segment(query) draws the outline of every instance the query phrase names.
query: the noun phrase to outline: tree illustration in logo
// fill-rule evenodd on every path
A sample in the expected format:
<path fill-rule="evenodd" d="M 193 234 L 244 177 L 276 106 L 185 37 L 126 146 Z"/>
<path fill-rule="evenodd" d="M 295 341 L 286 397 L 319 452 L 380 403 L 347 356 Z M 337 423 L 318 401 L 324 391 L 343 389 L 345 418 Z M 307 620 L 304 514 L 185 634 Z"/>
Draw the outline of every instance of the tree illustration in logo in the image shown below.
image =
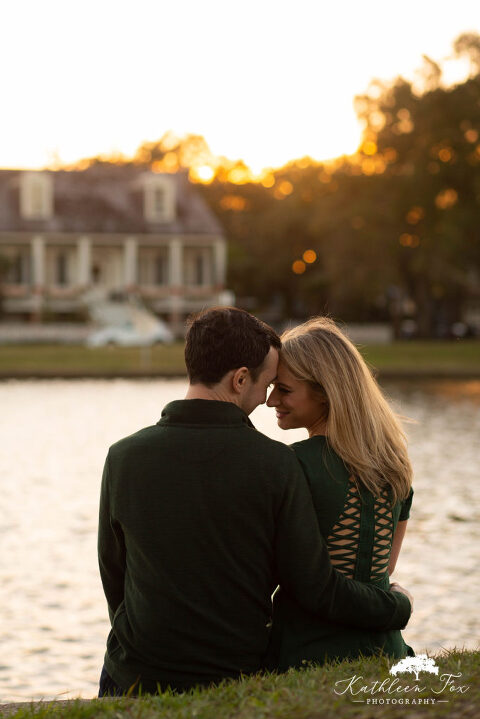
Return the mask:
<path fill-rule="evenodd" d="M 439 669 L 436 665 L 434 659 L 430 658 L 425 654 L 420 654 L 413 657 L 407 657 L 401 660 L 390 668 L 390 674 L 397 676 L 398 673 L 406 673 L 404 672 L 414 673 L 417 682 L 419 678 L 419 673 L 423 671 L 438 675 Z"/>

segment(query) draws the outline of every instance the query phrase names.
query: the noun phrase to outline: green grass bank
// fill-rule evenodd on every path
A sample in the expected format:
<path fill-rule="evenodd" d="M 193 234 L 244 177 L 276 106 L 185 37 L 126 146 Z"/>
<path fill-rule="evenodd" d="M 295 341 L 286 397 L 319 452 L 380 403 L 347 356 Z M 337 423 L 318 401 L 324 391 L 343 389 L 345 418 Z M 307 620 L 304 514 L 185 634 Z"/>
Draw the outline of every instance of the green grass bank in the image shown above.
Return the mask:
<path fill-rule="evenodd" d="M 183 341 L 169 345 L 162 345 L 149 348 L 130 348 L 112 347 L 94 348 L 72 345 L 4 345 L 0 347 L 0 377 L 126 377 L 130 376 L 161 377 L 185 377 L 183 354 Z M 480 340 L 460 340 L 449 342 L 401 342 L 379 345 L 367 345 L 358 347 L 368 362 L 382 378 L 430 377 L 434 378 L 449 377 L 480 379 Z"/>
<path fill-rule="evenodd" d="M 361 719 L 385 719 L 391 717 L 449 717 L 453 719 L 476 718 L 480 715 L 480 651 L 462 651 L 452 650 L 434 656 L 439 675 L 421 672 L 417 681 L 413 673 L 402 673 L 395 676 L 388 674 L 392 663 L 385 658 L 371 658 L 333 664 L 280 675 L 255 676 L 238 681 L 226 682 L 215 688 L 194 691 L 178 695 L 166 693 L 158 697 L 127 698 L 16 705 L 7 705 L 0 710 L 13 719 L 60 717 L 67 719 L 87 719 L 95 717 L 114 719 L 191 719 L 334 719 L 354 717 Z"/>

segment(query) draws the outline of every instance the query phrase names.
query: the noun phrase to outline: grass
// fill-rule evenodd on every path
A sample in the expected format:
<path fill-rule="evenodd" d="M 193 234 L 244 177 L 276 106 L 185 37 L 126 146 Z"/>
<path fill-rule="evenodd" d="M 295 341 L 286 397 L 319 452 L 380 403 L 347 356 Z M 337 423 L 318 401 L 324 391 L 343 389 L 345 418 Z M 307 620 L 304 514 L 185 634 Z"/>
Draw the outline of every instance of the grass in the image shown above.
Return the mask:
<path fill-rule="evenodd" d="M 168 345 L 162 345 L 149 348 L 90 348 L 83 346 L 61 345 L 4 345 L 0 347 L 0 376 L 125 376 L 134 375 L 184 376 L 183 341 Z M 360 350 L 370 365 L 378 371 L 381 377 L 396 376 L 452 376 L 480 378 L 480 340 L 460 340 L 449 342 L 422 342 L 418 341 L 400 342 L 384 345 L 361 346 Z"/>
<path fill-rule="evenodd" d="M 172 344 L 141 348 L 135 347 L 111 347 L 91 348 L 80 345 L 5 345 L 0 348 L 0 375 L 31 376 L 66 376 L 158 374 L 160 376 L 173 376 L 186 375 L 183 357 L 184 343 L 178 342 Z"/>
<path fill-rule="evenodd" d="M 438 676 L 421 672 L 417 682 L 413 674 L 400 674 L 396 678 L 389 674 L 390 661 L 386 657 L 360 659 L 350 662 L 334 663 L 301 671 L 291 670 L 283 675 L 258 675 L 237 681 L 225 682 L 217 687 L 175 695 L 167 692 L 158 697 L 125 698 L 45 704 L 31 704 L 23 706 L 10 715 L 10 719 L 61 717 L 68 719 L 85 719 L 100 717 L 115 719 L 191 719 L 332 719 L 355 717 L 359 719 L 387 719 L 391 717 L 407 716 L 413 718 L 422 717 L 477 718 L 480 714 L 480 651 L 453 650 L 436 655 L 435 659 L 439 670 Z M 345 691 L 348 679 L 361 676 L 354 688 L 365 686 L 371 688 L 387 679 L 385 689 L 391 686 L 391 693 L 381 692 L 374 693 Z M 442 691 L 448 676 L 453 674 L 450 685 Z M 383 699 L 384 703 L 367 703 L 367 699 Z M 405 691 L 406 687 L 419 686 L 420 691 Z M 403 691 L 395 692 L 400 686 Z M 450 691 L 452 685 L 457 691 Z"/>
<path fill-rule="evenodd" d="M 359 347 L 365 359 L 382 374 L 387 372 L 424 373 L 466 374 L 473 373 L 480 377 L 480 340 L 456 340 L 451 342 L 439 341 L 414 341 L 396 342 L 384 345 L 372 345 Z"/>

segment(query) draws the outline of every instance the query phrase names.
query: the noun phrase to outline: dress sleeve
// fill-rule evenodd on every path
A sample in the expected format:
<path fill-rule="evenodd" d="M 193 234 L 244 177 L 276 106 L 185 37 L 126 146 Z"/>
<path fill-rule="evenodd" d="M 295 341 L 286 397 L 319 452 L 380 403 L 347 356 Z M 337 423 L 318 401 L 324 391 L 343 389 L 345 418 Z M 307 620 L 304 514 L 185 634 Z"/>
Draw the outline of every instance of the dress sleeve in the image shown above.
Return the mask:
<path fill-rule="evenodd" d="M 413 488 L 411 488 L 408 497 L 402 501 L 402 505 L 399 518 L 399 521 L 404 521 L 408 519 L 410 515 L 410 511 L 412 503 L 413 495 Z"/>

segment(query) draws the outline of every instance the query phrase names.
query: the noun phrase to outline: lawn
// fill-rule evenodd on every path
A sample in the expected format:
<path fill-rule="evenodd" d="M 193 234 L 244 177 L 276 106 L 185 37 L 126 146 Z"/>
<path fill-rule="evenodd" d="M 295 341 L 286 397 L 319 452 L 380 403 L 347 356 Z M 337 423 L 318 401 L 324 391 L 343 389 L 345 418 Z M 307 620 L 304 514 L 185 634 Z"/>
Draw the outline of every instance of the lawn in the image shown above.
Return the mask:
<path fill-rule="evenodd" d="M 402 673 L 395 676 L 388 674 L 392 662 L 383 657 L 362 659 L 298 671 L 292 670 L 283 675 L 256 676 L 237 681 L 226 682 L 218 687 L 177 695 L 166 693 L 158 697 L 125 698 L 24 705 L 15 711 L 15 707 L 5 708 L 11 719 L 62 717 L 66 719 L 86 719 L 97 717 L 116 719 L 191 719 L 340 719 L 346 718 L 371 719 L 387 719 L 391 717 L 448 717 L 452 719 L 475 718 L 480 715 L 480 652 L 454 650 L 434 656 L 439 675 L 421 672 L 417 681 L 413 673 Z"/>
<path fill-rule="evenodd" d="M 110 376 L 145 374 L 167 376 L 186 375 L 183 357 L 184 342 L 150 347 L 113 347 L 91 348 L 80 345 L 7 345 L 0 347 L 0 375 L 31 376 Z"/>
<path fill-rule="evenodd" d="M 11 376 L 126 376 L 130 375 L 163 376 L 184 376 L 183 341 L 172 344 L 156 346 L 149 348 L 122 348 L 114 347 L 92 348 L 74 345 L 0 345 L 0 376 L 6 377 Z M 480 378 L 480 341 L 470 340 L 459 340 L 450 342 L 430 342 L 410 341 L 379 345 L 368 345 L 358 347 L 368 362 L 381 377 L 398 376 L 455 376 Z"/>
<path fill-rule="evenodd" d="M 424 341 L 409 341 L 380 345 L 358 346 L 361 352 L 370 365 L 379 370 L 380 374 L 393 373 L 418 374 L 441 373 L 450 374 L 470 374 L 480 377 L 480 340 L 455 340 L 450 342 Z"/>

